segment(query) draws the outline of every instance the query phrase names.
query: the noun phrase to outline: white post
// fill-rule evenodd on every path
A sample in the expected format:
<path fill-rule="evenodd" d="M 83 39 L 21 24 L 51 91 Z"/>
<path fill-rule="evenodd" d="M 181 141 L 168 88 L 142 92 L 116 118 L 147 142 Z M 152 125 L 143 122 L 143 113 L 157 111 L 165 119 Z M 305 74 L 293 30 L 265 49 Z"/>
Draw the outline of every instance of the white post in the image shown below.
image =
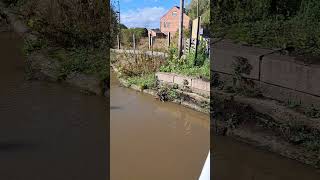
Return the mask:
<path fill-rule="evenodd" d="M 210 150 L 209 152 L 203 168 L 201 174 L 199 178 L 199 180 L 210 180 Z"/>

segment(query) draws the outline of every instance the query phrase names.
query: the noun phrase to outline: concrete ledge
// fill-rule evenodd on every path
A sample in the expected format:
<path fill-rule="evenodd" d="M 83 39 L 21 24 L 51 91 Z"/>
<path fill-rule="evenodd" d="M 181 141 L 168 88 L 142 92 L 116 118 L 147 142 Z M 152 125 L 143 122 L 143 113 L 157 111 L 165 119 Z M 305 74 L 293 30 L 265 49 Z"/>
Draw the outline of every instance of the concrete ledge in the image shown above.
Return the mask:
<path fill-rule="evenodd" d="M 157 74 L 156 72 L 156 76 L 158 80 L 170 83 L 174 83 L 174 75 L 167 73 L 158 72 Z"/>
<path fill-rule="evenodd" d="M 134 50 L 118 49 L 110 49 L 111 52 L 119 53 L 138 54 L 144 54 L 149 56 L 160 57 L 168 57 L 168 54 L 163 52 L 149 51 Z"/>
<path fill-rule="evenodd" d="M 210 83 L 209 81 L 205 81 L 201 79 L 188 76 L 180 75 L 174 73 L 170 73 L 158 72 L 156 74 L 157 79 L 162 82 L 169 83 L 173 84 L 172 83 L 176 84 L 180 86 L 186 86 L 191 88 L 194 92 L 207 95 L 210 95 Z M 184 83 L 187 82 L 187 84 Z"/>

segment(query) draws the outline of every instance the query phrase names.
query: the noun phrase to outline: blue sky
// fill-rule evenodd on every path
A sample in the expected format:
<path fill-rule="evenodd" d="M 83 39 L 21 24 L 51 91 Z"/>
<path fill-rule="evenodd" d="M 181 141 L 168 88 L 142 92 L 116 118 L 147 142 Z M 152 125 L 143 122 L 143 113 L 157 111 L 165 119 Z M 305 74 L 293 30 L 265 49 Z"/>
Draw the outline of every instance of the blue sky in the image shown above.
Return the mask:
<path fill-rule="evenodd" d="M 179 6 L 180 0 L 120 0 L 121 14 L 121 19 L 122 23 L 126 25 L 128 27 L 138 27 L 155 28 L 159 28 L 160 20 L 161 17 L 170 9 L 174 6 Z M 186 4 L 191 0 L 185 0 Z"/>

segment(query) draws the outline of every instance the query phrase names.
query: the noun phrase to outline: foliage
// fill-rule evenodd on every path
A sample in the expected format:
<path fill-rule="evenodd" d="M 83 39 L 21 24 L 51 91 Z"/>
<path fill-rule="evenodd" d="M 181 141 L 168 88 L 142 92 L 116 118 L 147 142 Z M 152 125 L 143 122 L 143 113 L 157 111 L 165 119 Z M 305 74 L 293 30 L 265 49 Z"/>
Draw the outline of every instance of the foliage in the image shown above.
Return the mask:
<path fill-rule="evenodd" d="M 21 12 L 30 28 L 39 33 L 42 37 L 47 39 L 51 42 L 64 47 L 96 47 L 107 46 L 109 45 L 110 31 L 109 21 L 110 15 L 110 11 L 109 2 L 104 0 L 71 0 L 67 1 L 61 0 L 31 0 L 25 1 L 21 8 Z"/>
<path fill-rule="evenodd" d="M 70 49 L 68 50 L 64 49 L 60 49 L 50 52 L 49 56 L 63 63 L 62 64 L 60 71 L 60 79 L 64 79 L 70 74 L 74 72 L 80 72 L 86 74 L 92 74 L 97 76 L 103 81 L 107 80 L 109 77 L 109 65 L 107 62 L 106 57 L 107 59 L 107 54 L 105 49 L 92 49 L 80 48 L 82 49 L 76 48 L 78 49 Z"/>
<path fill-rule="evenodd" d="M 130 77 L 129 76 L 127 80 L 129 84 L 133 84 L 138 86 L 142 89 L 150 89 L 155 87 L 156 85 L 156 81 L 155 74 L 147 74 L 149 75 L 140 76 L 136 76 Z"/>
<path fill-rule="evenodd" d="M 143 54 L 136 54 L 136 55 L 127 53 L 129 54 L 117 54 L 114 56 L 115 62 L 119 68 L 119 69 L 121 73 L 124 77 L 131 77 L 138 76 L 140 77 L 148 75 L 157 72 L 162 64 L 163 60 L 162 59 L 158 57 L 154 57 Z"/>
<path fill-rule="evenodd" d="M 309 107 L 305 110 L 305 114 L 309 117 L 314 118 L 320 118 L 320 108 L 313 105 Z"/>
<path fill-rule="evenodd" d="M 250 75 L 252 69 L 252 65 L 248 62 L 248 59 L 241 57 L 235 57 L 235 60 L 232 65 L 233 73 L 232 77 L 233 79 L 233 83 L 232 88 L 234 92 L 248 96 L 261 96 L 261 95 L 260 91 L 256 88 L 254 82 L 246 77 L 244 77 Z"/>
<path fill-rule="evenodd" d="M 205 51 L 205 46 L 203 42 L 201 42 L 199 46 L 198 55 L 196 59 L 195 56 L 195 52 L 191 51 L 190 52 L 186 54 L 186 56 L 179 59 L 177 55 L 177 49 L 175 46 L 171 46 L 168 51 L 168 57 L 166 62 L 162 67 L 161 65 L 160 71 L 165 72 L 172 72 L 186 75 L 191 76 L 196 76 L 201 78 L 210 79 L 210 61 Z"/>
<path fill-rule="evenodd" d="M 42 50 L 40 49 L 47 48 L 48 46 L 48 41 L 45 39 L 39 39 L 41 38 L 35 40 L 27 39 L 26 39 L 24 43 L 23 49 L 22 49 L 24 54 L 26 55 L 30 55 L 33 51 Z"/>
<path fill-rule="evenodd" d="M 157 93 L 158 96 L 161 101 L 172 101 L 179 98 L 180 96 L 181 98 L 181 94 L 174 88 L 169 86 L 170 85 L 164 84 L 160 86 Z"/>
<path fill-rule="evenodd" d="M 199 0 L 199 14 L 202 18 L 201 17 L 201 22 L 203 26 L 208 26 L 210 23 L 210 9 L 209 4 L 210 6 L 210 1 L 208 0 Z M 191 0 L 190 4 L 187 7 L 187 11 L 188 17 L 189 15 L 191 19 L 196 19 L 197 17 L 197 4 L 198 0 Z"/>
<path fill-rule="evenodd" d="M 318 28 L 320 24 L 320 1 L 314 0 L 285 0 L 281 1 L 273 0 L 248 0 L 244 1 L 230 0 L 219 1 L 212 1 L 211 11 L 212 13 L 211 18 L 213 35 L 215 37 L 225 37 L 234 40 L 252 45 L 257 45 L 270 48 L 291 48 L 293 53 L 299 55 L 309 54 L 314 55 L 320 55 L 320 29 Z"/>
<path fill-rule="evenodd" d="M 121 41 L 124 45 L 128 46 L 132 46 L 133 40 L 133 33 L 135 36 L 136 42 L 139 42 L 140 39 L 144 37 L 148 37 L 148 33 L 146 28 L 131 28 L 129 29 L 122 29 L 121 32 L 121 39 L 122 37 Z"/>

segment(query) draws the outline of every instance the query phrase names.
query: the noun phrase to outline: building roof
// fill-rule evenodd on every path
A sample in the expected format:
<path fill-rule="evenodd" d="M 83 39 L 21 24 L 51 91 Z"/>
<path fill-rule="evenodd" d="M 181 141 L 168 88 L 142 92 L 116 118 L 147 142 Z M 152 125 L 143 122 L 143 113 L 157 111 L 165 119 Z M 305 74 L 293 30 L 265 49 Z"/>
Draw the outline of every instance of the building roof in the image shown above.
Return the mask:
<path fill-rule="evenodd" d="M 159 28 L 155 29 L 151 29 L 151 31 L 153 31 L 157 33 L 162 33 Z"/>
<path fill-rule="evenodd" d="M 180 10 L 180 7 L 178 6 L 174 6 L 166 12 L 160 19 L 161 19 L 165 16 L 174 8 L 176 8 Z M 185 12 L 184 14 L 187 16 Z"/>

